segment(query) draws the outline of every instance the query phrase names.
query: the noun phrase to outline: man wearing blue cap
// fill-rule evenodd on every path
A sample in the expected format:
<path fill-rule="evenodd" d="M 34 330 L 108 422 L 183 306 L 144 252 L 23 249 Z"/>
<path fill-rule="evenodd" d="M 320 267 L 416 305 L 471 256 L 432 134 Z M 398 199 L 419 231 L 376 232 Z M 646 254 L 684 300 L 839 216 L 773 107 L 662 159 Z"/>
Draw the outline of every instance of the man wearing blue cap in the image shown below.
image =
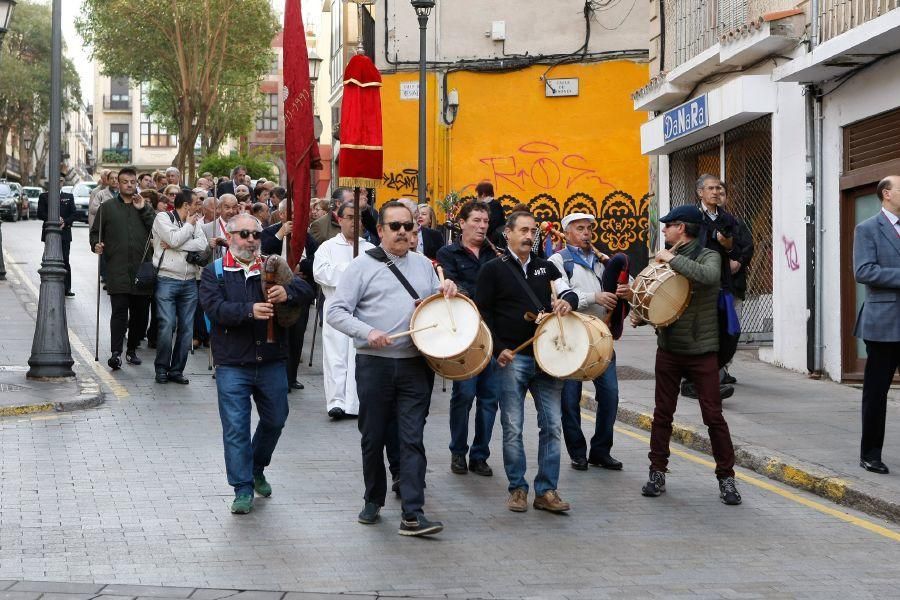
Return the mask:
<path fill-rule="evenodd" d="M 679 319 L 666 327 L 657 328 L 658 344 L 655 371 L 655 410 L 651 429 L 649 481 L 642 488 L 643 496 L 656 497 L 665 492 L 665 474 L 667 470 L 672 424 L 682 377 L 688 378 L 695 384 L 703 420 L 707 427 L 716 464 L 716 475 L 719 481 L 720 498 L 725 505 L 741 504 L 741 497 L 736 488 L 734 468 L 735 456 L 729 429 L 722 412 L 722 401 L 719 388 L 718 357 L 719 342 L 717 306 L 721 277 L 721 259 L 719 253 L 702 247 L 697 238 L 700 234 L 703 216 L 697 206 L 679 206 L 659 220 L 664 224 L 663 234 L 667 245 L 675 250 L 663 249 L 656 254 L 655 260 L 669 265 L 673 270 L 689 279 L 693 285 L 690 303 Z M 632 319 L 635 324 L 643 324 L 633 312 Z"/>

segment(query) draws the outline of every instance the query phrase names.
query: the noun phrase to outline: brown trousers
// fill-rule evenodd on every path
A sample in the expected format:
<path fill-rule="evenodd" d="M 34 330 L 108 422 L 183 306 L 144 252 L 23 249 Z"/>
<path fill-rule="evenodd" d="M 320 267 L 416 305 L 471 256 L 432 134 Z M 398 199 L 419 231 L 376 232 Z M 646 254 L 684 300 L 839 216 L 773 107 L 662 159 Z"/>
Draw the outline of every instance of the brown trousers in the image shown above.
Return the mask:
<path fill-rule="evenodd" d="M 716 464 L 716 476 L 720 479 L 734 475 L 735 456 L 728 426 L 723 416 L 719 385 L 718 355 L 714 352 L 698 355 L 677 354 L 658 349 L 655 370 L 656 383 L 655 392 L 655 407 L 652 425 L 649 457 L 652 470 L 666 472 L 670 453 L 669 448 L 673 420 L 682 377 L 689 379 L 696 386 L 703 422 L 707 427 Z"/>

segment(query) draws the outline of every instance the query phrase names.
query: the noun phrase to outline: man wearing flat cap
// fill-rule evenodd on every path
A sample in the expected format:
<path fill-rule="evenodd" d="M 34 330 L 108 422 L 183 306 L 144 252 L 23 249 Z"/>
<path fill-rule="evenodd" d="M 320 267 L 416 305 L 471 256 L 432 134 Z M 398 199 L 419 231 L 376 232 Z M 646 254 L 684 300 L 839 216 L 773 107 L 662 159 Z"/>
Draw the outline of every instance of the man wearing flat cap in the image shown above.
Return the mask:
<path fill-rule="evenodd" d="M 703 422 L 707 425 L 714 457 L 721 501 L 729 505 L 741 504 L 741 497 L 736 488 L 734 468 L 735 456 L 728 426 L 724 418 L 719 387 L 718 356 L 719 343 L 717 306 L 721 277 L 721 259 L 719 253 L 702 247 L 698 240 L 704 216 L 696 206 L 679 206 L 660 219 L 666 244 L 672 249 L 659 250 L 655 258 L 656 262 L 666 263 L 676 272 L 690 280 L 692 287 L 691 299 L 683 314 L 672 324 L 657 329 L 658 346 L 655 368 L 655 408 L 651 429 L 649 481 L 643 486 L 642 495 L 654 498 L 664 493 L 673 418 L 682 377 L 689 378 L 696 386 Z M 633 312 L 632 321 L 636 324 L 643 324 Z"/>
<path fill-rule="evenodd" d="M 601 319 L 610 325 L 614 338 L 618 339 L 622 332 L 622 321 L 628 305 L 624 298 L 627 294 L 628 260 L 625 254 L 617 254 L 611 258 L 594 251 L 592 241 L 595 217 L 587 213 L 572 213 L 563 218 L 561 224 L 566 237 L 566 247 L 551 256 L 549 260 L 554 263 L 567 283 L 578 296 L 578 311 Z M 562 426 L 565 443 L 573 469 L 587 471 L 589 465 L 614 470 L 622 470 L 622 463 L 610 455 L 619 397 L 614 355 L 608 367 L 594 382 L 597 407 L 594 434 L 590 441 L 590 452 L 581 425 L 581 406 L 582 381 L 565 380 L 562 390 Z M 623 284 L 618 284 L 621 275 L 624 279 Z"/>

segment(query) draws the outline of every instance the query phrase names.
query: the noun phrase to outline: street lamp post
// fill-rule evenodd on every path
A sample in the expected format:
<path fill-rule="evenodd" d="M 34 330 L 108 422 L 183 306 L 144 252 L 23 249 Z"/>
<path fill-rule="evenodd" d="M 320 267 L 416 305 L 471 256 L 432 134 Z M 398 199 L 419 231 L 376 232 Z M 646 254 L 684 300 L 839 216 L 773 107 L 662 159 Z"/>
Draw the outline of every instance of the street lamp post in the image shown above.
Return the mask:
<path fill-rule="evenodd" d="M 412 5 L 416 12 L 418 18 L 420 33 L 419 80 L 419 92 L 418 96 L 419 110 L 418 155 L 418 203 L 423 205 L 426 201 L 426 137 L 427 133 L 426 114 L 427 103 L 426 86 L 426 71 L 427 47 L 426 42 L 428 17 L 435 4 L 435 0 L 411 0 Z"/>
<path fill-rule="evenodd" d="M 23 179 L 29 183 L 33 183 L 33 176 L 30 172 L 32 165 L 32 146 L 33 140 L 30 133 L 26 133 L 23 138 L 23 142 L 25 153 L 25 158 L 28 160 L 24 160 L 22 166 L 22 171 Z M 26 168 L 29 170 L 26 172 Z"/>
<path fill-rule="evenodd" d="M 3 40 L 8 30 L 9 26 L 16 4 L 16 0 L 0 0 L 0 49 L 2 49 Z M 2 230 L 0 230 L 0 281 L 6 280 L 6 272 L 2 249 Z M 7 165 L 0 165 L 0 176 L 4 173 Z"/>
<path fill-rule="evenodd" d="M 68 331 L 64 296 L 66 271 L 63 259 L 60 223 L 60 185 L 58 169 L 54 169 L 50 173 L 44 253 L 39 273 L 41 280 L 37 319 L 31 355 L 28 361 L 30 368 L 26 375 L 29 379 L 50 379 L 74 377 L 73 367 Z M 61 154 L 62 89 L 61 85 L 62 67 L 61 0 L 52 0 L 51 82 L 49 151 L 51 164 L 56 164 Z"/>

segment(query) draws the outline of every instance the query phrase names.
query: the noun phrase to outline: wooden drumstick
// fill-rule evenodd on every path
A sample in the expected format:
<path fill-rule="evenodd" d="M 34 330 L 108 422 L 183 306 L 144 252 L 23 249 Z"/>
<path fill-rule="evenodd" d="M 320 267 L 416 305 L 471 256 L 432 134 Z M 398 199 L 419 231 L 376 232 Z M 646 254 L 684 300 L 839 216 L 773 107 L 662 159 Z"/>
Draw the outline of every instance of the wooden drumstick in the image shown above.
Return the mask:
<path fill-rule="evenodd" d="M 457 329 L 454 318 L 451 304 L 449 298 L 443 296 L 444 301 L 448 311 L 451 327 L 451 332 L 456 333 Z M 439 279 L 442 285 L 445 280 L 443 270 L 441 265 L 437 265 L 436 268 Z"/>
<path fill-rule="evenodd" d="M 388 339 L 393 340 L 402 337 L 408 336 L 418 332 L 438 327 L 439 325 L 436 323 L 429 325 L 411 329 L 406 331 L 393 334 L 388 336 Z"/>
<path fill-rule="evenodd" d="M 513 355 L 517 354 L 526 347 L 534 342 L 539 336 L 543 334 L 546 330 L 541 330 L 533 336 L 511 351 Z"/>
<path fill-rule="evenodd" d="M 562 319 L 560 315 L 554 311 L 558 323 L 559 331 L 559 341 L 562 347 L 567 347 L 563 327 Z M 551 297 L 554 304 L 558 299 L 556 291 L 552 281 L 550 283 Z"/>

